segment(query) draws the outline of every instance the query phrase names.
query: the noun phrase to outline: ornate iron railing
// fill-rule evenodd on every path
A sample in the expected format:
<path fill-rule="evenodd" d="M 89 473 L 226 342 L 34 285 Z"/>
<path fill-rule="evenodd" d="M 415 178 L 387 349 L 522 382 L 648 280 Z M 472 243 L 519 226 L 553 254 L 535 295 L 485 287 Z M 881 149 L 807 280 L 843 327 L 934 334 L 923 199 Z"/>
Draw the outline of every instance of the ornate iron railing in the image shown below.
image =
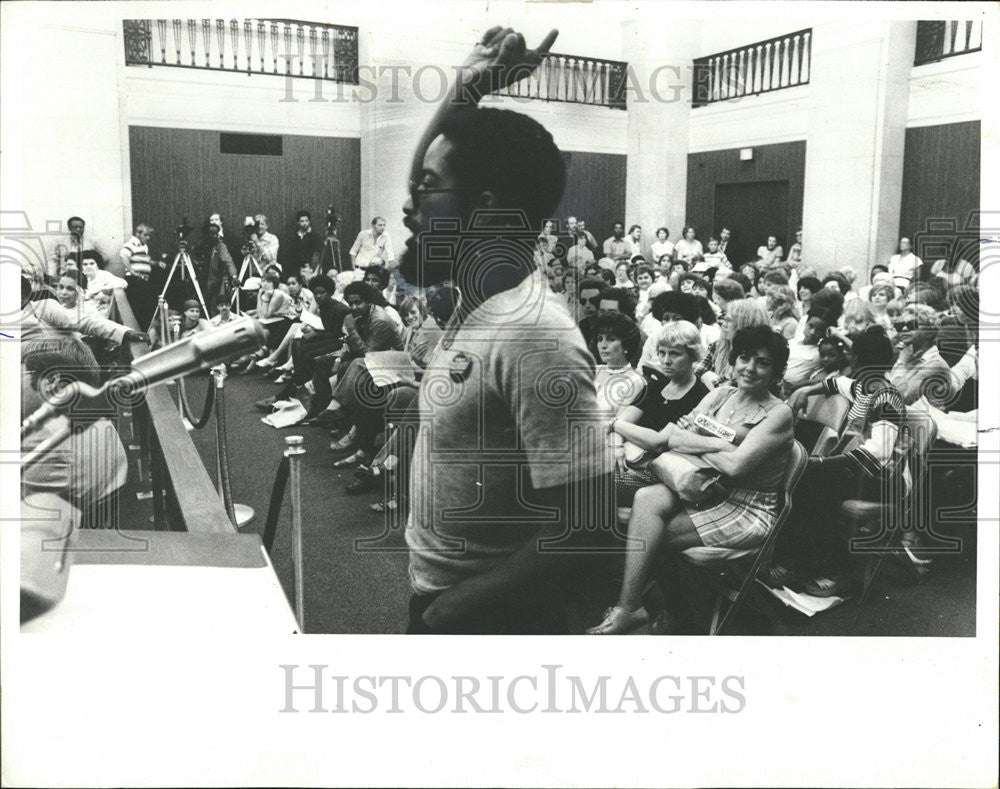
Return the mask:
<path fill-rule="evenodd" d="M 163 66 L 329 80 L 358 85 L 358 28 L 345 26 L 284 19 L 154 19 L 123 19 L 125 65 L 146 66 Z"/>
<path fill-rule="evenodd" d="M 501 95 L 547 101 L 586 104 L 626 110 L 626 77 L 627 63 L 618 61 L 552 53 L 548 53 L 532 75 L 501 91 Z"/>
<path fill-rule="evenodd" d="M 935 21 L 918 21 L 914 63 L 915 66 L 939 61 L 950 57 L 982 50 L 982 21 Z"/>
<path fill-rule="evenodd" d="M 782 36 L 754 43 L 694 60 L 693 79 L 693 107 L 700 107 L 716 102 L 761 94 L 809 83 L 812 29 L 805 29 Z"/>

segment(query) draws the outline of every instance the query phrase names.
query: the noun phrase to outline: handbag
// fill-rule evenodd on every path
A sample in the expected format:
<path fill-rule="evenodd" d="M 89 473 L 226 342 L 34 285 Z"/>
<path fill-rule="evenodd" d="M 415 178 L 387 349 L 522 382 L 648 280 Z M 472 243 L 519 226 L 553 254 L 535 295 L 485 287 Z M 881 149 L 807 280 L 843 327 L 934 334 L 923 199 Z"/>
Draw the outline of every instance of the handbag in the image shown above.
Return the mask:
<path fill-rule="evenodd" d="M 676 493 L 683 501 L 694 504 L 704 504 L 722 499 L 728 494 L 728 490 L 722 480 L 722 474 L 705 461 L 701 457 L 674 451 L 667 451 L 650 461 L 648 467 L 657 479 Z"/>

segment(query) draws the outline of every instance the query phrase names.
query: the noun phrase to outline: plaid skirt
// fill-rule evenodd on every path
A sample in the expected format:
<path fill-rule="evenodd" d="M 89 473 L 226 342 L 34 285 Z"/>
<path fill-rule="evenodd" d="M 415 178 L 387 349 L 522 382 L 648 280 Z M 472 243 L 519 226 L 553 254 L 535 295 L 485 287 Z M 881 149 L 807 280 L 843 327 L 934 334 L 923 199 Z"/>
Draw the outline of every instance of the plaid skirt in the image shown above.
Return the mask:
<path fill-rule="evenodd" d="M 705 546 L 741 549 L 750 549 L 762 544 L 775 526 L 778 514 L 779 492 L 735 488 L 721 501 L 701 506 L 685 502 L 685 509 Z"/>

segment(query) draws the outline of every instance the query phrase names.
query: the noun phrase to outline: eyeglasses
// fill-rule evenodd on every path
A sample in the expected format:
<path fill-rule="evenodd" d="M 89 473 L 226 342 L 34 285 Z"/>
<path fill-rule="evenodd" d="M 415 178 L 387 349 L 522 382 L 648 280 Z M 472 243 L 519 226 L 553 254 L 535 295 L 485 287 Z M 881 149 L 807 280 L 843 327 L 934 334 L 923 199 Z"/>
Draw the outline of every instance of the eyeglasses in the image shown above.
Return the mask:
<path fill-rule="evenodd" d="M 894 329 L 898 333 L 906 332 L 916 330 L 920 327 L 916 320 L 909 320 L 911 321 L 895 322 L 892 324 Z"/>
<path fill-rule="evenodd" d="M 601 300 L 600 296 L 596 296 L 588 298 L 581 297 L 579 300 L 581 305 L 585 305 L 589 303 L 594 306 L 599 306 Z"/>
<path fill-rule="evenodd" d="M 419 202 L 421 195 L 438 193 L 461 192 L 476 192 L 481 190 L 475 187 L 434 187 L 426 186 L 423 182 L 419 183 L 409 180 L 409 193 L 415 203 Z"/>

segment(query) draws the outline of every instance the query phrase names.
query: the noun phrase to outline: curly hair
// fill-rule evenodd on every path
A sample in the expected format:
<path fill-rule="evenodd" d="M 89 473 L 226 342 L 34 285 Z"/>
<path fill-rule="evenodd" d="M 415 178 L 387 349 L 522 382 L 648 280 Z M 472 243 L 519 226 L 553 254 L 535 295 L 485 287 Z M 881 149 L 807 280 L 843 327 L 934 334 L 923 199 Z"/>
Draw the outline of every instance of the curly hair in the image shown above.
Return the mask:
<path fill-rule="evenodd" d="M 753 353 L 760 350 L 767 350 L 774 365 L 775 375 L 775 380 L 780 380 L 784 373 L 789 355 L 789 348 L 787 340 L 780 333 L 776 332 L 768 326 L 751 326 L 738 331 L 734 337 L 729 355 L 729 364 L 733 366 L 739 356 L 748 353 Z"/>
<path fill-rule="evenodd" d="M 642 338 L 639 329 L 634 320 L 622 313 L 616 313 L 612 312 L 598 317 L 594 325 L 593 336 L 590 349 L 595 358 L 601 360 L 597 348 L 597 338 L 602 335 L 611 336 L 621 341 L 628 362 L 634 369 L 641 355 L 642 345 Z"/>

